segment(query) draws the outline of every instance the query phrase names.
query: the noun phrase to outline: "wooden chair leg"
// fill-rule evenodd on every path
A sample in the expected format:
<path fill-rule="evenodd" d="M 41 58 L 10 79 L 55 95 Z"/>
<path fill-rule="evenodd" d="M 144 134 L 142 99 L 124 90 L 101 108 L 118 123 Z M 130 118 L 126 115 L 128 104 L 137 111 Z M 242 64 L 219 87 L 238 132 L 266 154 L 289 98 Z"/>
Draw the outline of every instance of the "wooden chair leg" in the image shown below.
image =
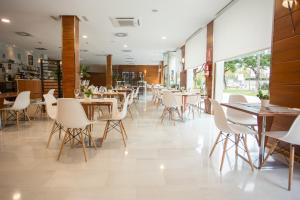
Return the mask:
<path fill-rule="evenodd" d="M 52 126 L 52 127 L 48 140 L 47 145 L 47 149 L 49 147 L 51 140 L 56 128 L 56 122 L 54 122 Z"/>
<path fill-rule="evenodd" d="M 123 141 L 125 147 L 126 147 L 126 143 L 125 139 L 124 132 L 121 126 L 121 120 L 120 122 L 119 120 L 118 125 L 120 129 Z"/>
<path fill-rule="evenodd" d="M 90 139 L 96 151 L 97 149 L 97 147 L 95 142 L 93 138 L 92 139 L 91 131 L 88 129 L 86 129 L 88 133 Z"/>
<path fill-rule="evenodd" d="M 87 161 L 87 157 L 86 152 L 85 145 L 83 137 L 82 130 L 80 130 L 80 139 L 82 146 L 83 151 L 85 160 L 86 163 Z"/>
<path fill-rule="evenodd" d="M 265 162 L 266 162 L 270 155 L 272 155 L 273 151 L 274 152 L 280 141 L 279 140 L 275 140 L 277 141 L 272 145 L 267 154 L 265 158 L 264 158 L 262 163 L 261 166 L 264 166 Z"/>
<path fill-rule="evenodd" d="M 243 138 L 245 150 L 248 158 L 248 163 L 250 166 L 251 167 L 251 171 L 254 171 L 253 163 L 251 158 L 247 143 L 247 136 L 246 134 Z"/>
<path fill-rule="evenodd" d="M 235 136 L 235 155 L 237 159 L 238 157 L 238 153 L 239 145 L 238 147 L 240 139 L 240 135 L 238 134 L 236 135 Z"/>
<path fill-rule="evenodd" d="M 227 134 L 224 142 L 223 151 L 221 162 L 220 169 L 220 171 L 222 171 L 224 160 L 226 152 L 228 140 L 229 138 L 229 134 Z"/>
<path fill-rule="evenodd" d="M 109 119 L 106 123 L 105 130 L 104 128 L 103 140 L 106 139 L 109 127 L 110 122 Z"/>
<path fill-rule="evenodd" d="M 124 125 L 122 121 L 120 122 L 121 124 L 121 126 L 125 134 L 127 140 L 128 138 Z"/>
<path fill-rule="evenodd" d="M 222 134 L 221 130 L 218 135 L 212 148 L 210 152 L 209 157 L 211 157 L 215 149 L 215 148 L 217 145 Z"/>
<path fill-rule="evenodd" d="M 70 131 L 68 128 L 64 136 L 60 149 L 57 159 L 58 161 L 60 159 L 63 149 L 65 143 L 68 138 L 70 133 L 68 132 Z"/>
<path fill-rule="evenodd" d="M 290 147 L 290 151 L 289 166 L 289 171 L 288 186 L 288 190 L 290 191 L 291 189 L 293 176 L 294 164 L 294 157 L 295 149 L 294 145 L 291 144 Z"/>
<path fill-rule="evenodd" d="M 16 119 L 17 129 L 19 129 L 19 113 L 20 112 L 16 111 Z"/>
<path fill-rule="evenodd" d="M 29 116 L 28 113 L 27 108 L 24 113 L 25 113 L 26 117 L 28 120 L 29 121 L 31 121 Z"/>

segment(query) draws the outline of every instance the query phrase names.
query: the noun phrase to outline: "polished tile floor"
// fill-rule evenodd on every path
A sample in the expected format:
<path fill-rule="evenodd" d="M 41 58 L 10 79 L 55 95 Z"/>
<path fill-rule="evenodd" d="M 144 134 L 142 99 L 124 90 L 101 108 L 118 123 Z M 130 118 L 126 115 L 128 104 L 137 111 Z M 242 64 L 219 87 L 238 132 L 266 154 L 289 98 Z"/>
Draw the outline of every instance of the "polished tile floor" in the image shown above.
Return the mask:
<path fill-rule="evenodd" d="M 96 151 L 92 148 L 88 149 L 88 163 L 84 162 L 83 154 L 80 148 L 70 148 L 66 146 L 60 161 L 56 161 L 59 143 L 58 137 L 54 138 L 48 150 L 46 144 L 51 125 L 51 121 L 44 119 L 23 123 L 18 131 L 15 126 L 8 126 L 0 132 L 0 200 L 12 199 L 41 200 L 65 199 L 72 200 L 82 199 L 129 200 L 179 200 L 186 199 L 190 200 L 223 199 L 233 200 L 240 199 L 248 200 L 257 199 L 300 199 L 299 193 L 300 185 L 300 168 L 296 166 L 293 188 L 291 192 L 287 192 L 287 167 L 280 162 L 272 160 L 263 170 L 252 172 L 246 163 L 239 159 L 235 161 L 234 153 L 229 151 L 226 157 L 223 172 L 219 172 L 220 157 L 222 148 L 218 147 L 211 159 L 207 156 L 217 134 L 213 119 L 210 115 L 202 114 L 194 120 L 188 120 L 184 123 L 177 121 L 175 126 L 167 120 L 161 125 L 159 118 L 163 108 L 157 108 L 149 101 L 139 103 L 133 110 L 134 120 L 129 117 L 124 122 L 129 137 L 127 149 L 123 147 L 120 135 L 112 132 L 101 148 Z M 99 137 L 103 134 L 104 123 L 99 121 L 94 130 L 94 136 Z M 249 142 L 253 158 L 257 153 L 257 148 L 254 140 Z"/>

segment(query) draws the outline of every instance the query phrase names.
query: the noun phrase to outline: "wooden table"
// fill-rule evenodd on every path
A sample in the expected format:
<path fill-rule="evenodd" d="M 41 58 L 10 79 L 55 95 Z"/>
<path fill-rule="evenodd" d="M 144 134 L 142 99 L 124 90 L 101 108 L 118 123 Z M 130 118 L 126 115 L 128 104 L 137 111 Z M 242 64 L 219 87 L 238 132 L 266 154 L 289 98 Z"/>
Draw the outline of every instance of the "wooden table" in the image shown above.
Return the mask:
<path fill-rule="evenodd" d="M 8 98 L 12 98 L 17 97 L 18 93 L 17 95 L 17 92 L 8 92 L 6 93 L 1 93 L 0 96 L 0 102 L 1 100 L 0 104 L 0 108 L 3 108 L 4 104 L 3 106 L 4 99 Z M 0 114 L 0 129 L 2 129 L 2 114 Z"/>
<path fill-rule="evenodd" d="M 93 95 L 97 96 L 104 97 L 112 98 L 117 96 L 118 98 L 119 96 L 120 101 L 121 101 L 126 98 L 127 93 L 125 92 L 101 92 L 103 93 L 98 92 L 97 93 L 93 93 Z"/>
<path fill-rule="evenodd" d="M 241 111 L 249 114 L 257 116 L 258 132 L 260 144 L 259 147 L 259 161 L 258 168 L 261 168 L 262 166 L 263 161 L 265 152 L 265 140 L 267 128 L 267 118 L 272 118 L 277 115 L 290 116 L 296 116 L 300 114 L 300 110 L 298 109 L 293 109 L 291 108 L 274 105 L 270 105 L 267 107 L 263 107 L 258 103 L 231 103 L 233 104 L 225 103 L 221 103 L 221 105 L 229 108 Z"/>

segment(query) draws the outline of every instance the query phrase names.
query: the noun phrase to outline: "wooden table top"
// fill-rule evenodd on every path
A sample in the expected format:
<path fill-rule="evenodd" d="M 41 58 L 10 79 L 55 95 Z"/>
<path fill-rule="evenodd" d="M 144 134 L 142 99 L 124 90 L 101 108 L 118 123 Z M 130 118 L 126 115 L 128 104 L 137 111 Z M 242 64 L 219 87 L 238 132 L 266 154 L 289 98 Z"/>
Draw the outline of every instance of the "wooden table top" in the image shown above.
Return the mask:
<path fill-rule="evenodd" d="M 275 105 L 270 104 L 269 106 L 265 107 L 261 107 L 261 104 L 259 103 L 221 103 L 221 105 L 226 107 L 230 108 L 244 112 L 257 116 L 270 116 L 281 115 L 292 116 L 296 116 L 300 114 L 300 109 L 295 108 L 291 108 Z"/>

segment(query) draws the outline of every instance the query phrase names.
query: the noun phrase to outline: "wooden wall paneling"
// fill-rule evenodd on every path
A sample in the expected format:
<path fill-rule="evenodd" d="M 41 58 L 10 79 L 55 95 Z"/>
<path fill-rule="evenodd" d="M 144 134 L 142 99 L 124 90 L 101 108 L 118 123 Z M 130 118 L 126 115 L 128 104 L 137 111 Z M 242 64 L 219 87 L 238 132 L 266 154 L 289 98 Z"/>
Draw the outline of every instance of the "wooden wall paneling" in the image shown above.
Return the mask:
<path fill-rule="evenodd" d="M 300 62 L 300 8 L 299 4 L 293 7 L 293 12 L 292 14 L 295 26 L 295 32 L 293 31 L 291 19 L 287 8 L 282 7 L 282 0 L 275 0 L 275 7 L 272 49 L 272 60 L 270 80 L 270 100 L 272 104 L 300 108 Z M 274 118 L 271 130 L 277 131 L 288 130 L 295 118 L 291 117 L 276 116 Z M 280 152 L 287 154 L 288 150 L 287 146 L 284 144 L 280 146 Z M 298 147 L 296 151 L 299 156 L 300 150 Z"/>
<path fill-rule="evenodd" d="M 25 91 L 30 91 L 30 98 L 33 99 L 38 99 L 42 98 L 41 89 L 41 81 L 38 79 L 30 80 L 22 79 L 18 79 L 17 82 L 17 92 L 19 93 Z"/>
<path fill-rule="evenodd" d="M 94 72 L 90 72 L 89 71 L 90 77 L 87 79 L 90 80 L 90 84 L 92 84 L 96 86 L 106 86 L 106 73 L 98 73 Z"/>
<path fill-rule="evenodd" d="M 113 70 L 116 71 L 120 72 L 118 73 L 127 72 L 134 72 L 138 74 L 140 72 L 144 73 L 145 69 L 147 71 L 146 75 L 144 78 L 145 81 L 149 84 L 159 84 L 159 75 L 158 77 L 159 71 L 159 65 L 120 65 L 116 66 L 113 66 Z"/>
<path fill-rule="evenodd" d="M 107 55 L 106 71 L 106 86 L 108 87 L 112 87 L 113 84 L 112 79 L 112 69 L 113 71 L 112 67 L 113 69 L 112 64 L 112 55 Z"/>
<path fill-rule="evenodd" d="M 74 97 L 74 89 L 79 88 L 80 84 L 80 78 L 79 55 L 79 20 L 77 16 L 62 16 L 62 57 L 63 85 L 63 97 Z"/>
<path fill-rule="evenodd" d="M 207 25 L 207 48 L 206 63 L 208 64 L 209 70 L 209 74 L 208 78 L 206 75 L 205 84 L 206 82 L 206 87 L 208 98 L 212 98 L 213 96 L 213 21 Z M 207 98 L 205 101 L 205 110 L 207 113 L 211 113 L 211 104 L 209 100 Z"/>
<path fill-rule="evenodd" d="M 184 70 L 180 72 L 180 87 L 188 88 L 187 87 L 187 70 Z"/>

